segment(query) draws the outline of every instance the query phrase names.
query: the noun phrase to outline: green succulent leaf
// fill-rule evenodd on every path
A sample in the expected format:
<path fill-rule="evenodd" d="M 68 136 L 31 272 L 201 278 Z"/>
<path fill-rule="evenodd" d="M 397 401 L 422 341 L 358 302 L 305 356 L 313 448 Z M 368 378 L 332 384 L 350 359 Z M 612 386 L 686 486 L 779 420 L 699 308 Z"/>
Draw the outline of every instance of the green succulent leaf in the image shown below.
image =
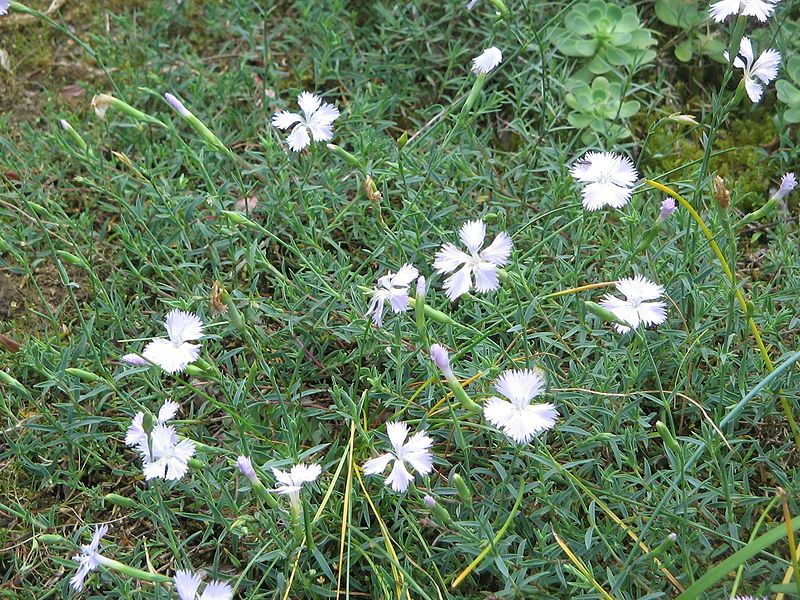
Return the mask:
<path fill-rule="evenodd" d="M 674 52 L 675 57 L 682 62 L 686 62 L 690 61 L 693 55 L 693 39 L 686 39 L 675 47 Z"/>

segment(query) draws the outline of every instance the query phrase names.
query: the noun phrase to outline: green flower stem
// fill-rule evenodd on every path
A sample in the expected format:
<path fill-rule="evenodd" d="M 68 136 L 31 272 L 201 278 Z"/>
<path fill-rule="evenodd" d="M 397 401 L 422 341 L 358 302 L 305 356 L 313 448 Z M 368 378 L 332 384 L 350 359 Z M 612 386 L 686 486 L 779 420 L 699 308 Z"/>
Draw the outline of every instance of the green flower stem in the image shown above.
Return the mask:
<path fill-rule="evenodd" d="M 490 4 L 492 4 L 498 11 L 502 17 L 509 17 L 509 10 L 506 4 L 501 0 L 489 0 Z"/>
<path fill-rule="evenodd" d="M 434 309 L 425 303 L 423 307 L 424 316 L 434 321 L 442 324 L 453 325 L 460 325 L 444 312 Z M 409 306 L 416 308 L 416 298 L 409 298 Z"/>
<path fill-rule="evenodd" d="M 482 408 L 470 398 L 457 378 L 451 373 L 445 376 L 449 387 L 455 396 L 460 402 L 463 408 L 473 413 L 480 414 L 483 412 Z"/>
<path fill-rule="evenodd" d="M 205 124 L 192 113 L 187 110 L 185 115 L 181 115 L 184 119 L 210 146 L 229 157 L 234 159 L 234 154 Z"/>
<path fill-rule="evenodd" d="M 168 576 L 137 569 L 115 560 L 99 555 L 98 560 L 99 563 L 109 569 L 137 579 L 157 583 L 171 583 L 174 579 Z"/>
<path fill-rule="evenodd" d="M 727 65 L 720 88 L 719 94 L 715 99 L 712 109 L 712 122 L 707 133 L 707 138 L 697 180 L 701 185 L 707 174 L 713 149 L 713 144 L 718 130 L 726 120 L 730 109 L 734 105 L 722 107 L 722 95 L 733 74 L 733 61 L 738 53 L 748 18 L 739 14 L 733 28 L 729 50 L 730 60 Z"/>
<path fill-rule="evenodd" d="M 459 120 L 471 110 L 475 103 L 485 83 L 486 77 L 485 73 L 478 74 L 471 90 L 463 106 L 459 116 Z"/>
<path fill-rule="evenodd" d="M 525 488 L 525 480 L 523 478 L 520 484 L 516 500 L 505 522 L 491 541 L 460 575 L 452 582 L 451 586 L 453 589 L 457 588 L 460 584 L 474 569 L 478 567 L 490 552 L 498 544 L 505 534 L 520 506 Z"/>
<path fill-rule="evenodd" d="M 427 331 L 425 309 L 428 308 L 425 302 L 425 288 L 427 284 L 421 289 L 417 284 L 416 296 L 414 306 L 417 330 L 424 347 L 427 350 L 430 346 Z"/>
<path fill-rule="evenodd" d="M 280 510 L 281 508 L 278 502 L 274 496 L 264 485 L 260 480 L 251 483 L 251 488 L 259 498 L 263 500 L 274 510 Z"/>
<path fill-rule="evenodd" d="M 772 373 L 775 369 L 747 302 L 723 253 L 716 242 L 712 233 L 699 214 L 685 198 L 669 187 L 653 180 L 645 179 L 646 184 L 671 196 L 686 209 L 700 228 L 717 258 L 727 279 L 731 284 L 742 312 L 746 318 L 752 334 L 755 340 L 768 373 Z M 794 438 L 796 448 L 800 448 L 800 430 L 793 415 L 792 409 L 784 394 L 780 393 L 779 398 L 781 406 Z"/>
<path fill-rule="evenodd" d="M 83 153 L 87 153 L 88 147 L 87 143 L 73 127 L 70 123 L 63 119 L 60 122 L 61 127 L 66 133 L 66 134 L 72 141 Z"/>
<path fill-rule="evenodd" d="M 736 224 L 735 228 L 739 229 L 752 222 L 759 220 L 773 212 L 778 207 L 779 203 L 778 199 L 772 196 L 765 204 L 758 209 L 750 213 L 744 217 Z"/>

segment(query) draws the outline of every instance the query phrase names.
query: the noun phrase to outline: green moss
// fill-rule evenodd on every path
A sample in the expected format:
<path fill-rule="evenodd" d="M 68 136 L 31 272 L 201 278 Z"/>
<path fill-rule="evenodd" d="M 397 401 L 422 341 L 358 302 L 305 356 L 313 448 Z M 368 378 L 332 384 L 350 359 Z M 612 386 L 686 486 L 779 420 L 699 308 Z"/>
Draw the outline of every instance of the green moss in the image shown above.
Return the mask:
<path fill-rule="evenodd" d="M 738 210 L 749 211 L 762 204 L 779 174 L 778 165 L 773 164 L 765 147 L 771 143 L 777 135 L 769 110 L 760 110 L 741 118 L 730 120 L 718 133 L 713 147 L 717 151 L 733 148 L 728 152 L 713 158 L 709 169 L 723 178 L 732 195 L 732 201 Z M 645 159 L 648 170 L 653 173 L 663 173 L 677 169 L 670 179 L 692 178 L 695 173 L 696 165 L 684 166 L 702 158 L 704 151 L 697 128 L 689 130 L 684 126 L 676 124 L 664 124 L 648 140 Z"/>

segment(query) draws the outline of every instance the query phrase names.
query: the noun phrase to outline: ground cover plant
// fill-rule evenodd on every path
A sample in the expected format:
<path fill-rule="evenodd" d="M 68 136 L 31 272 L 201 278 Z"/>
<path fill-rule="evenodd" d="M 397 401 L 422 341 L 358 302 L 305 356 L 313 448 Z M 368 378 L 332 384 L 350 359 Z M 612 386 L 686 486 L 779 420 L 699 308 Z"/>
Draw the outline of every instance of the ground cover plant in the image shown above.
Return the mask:
<path fill-rule="evenodd" d="M 797 471 L 800 266 L 796 187 L 798 3 L 787 0 L 519 2 L 515 0 L 327 2 L 0 2 L 0 411 L 0 598 L 178 598 L 787 598 L 799 596 Z"/>

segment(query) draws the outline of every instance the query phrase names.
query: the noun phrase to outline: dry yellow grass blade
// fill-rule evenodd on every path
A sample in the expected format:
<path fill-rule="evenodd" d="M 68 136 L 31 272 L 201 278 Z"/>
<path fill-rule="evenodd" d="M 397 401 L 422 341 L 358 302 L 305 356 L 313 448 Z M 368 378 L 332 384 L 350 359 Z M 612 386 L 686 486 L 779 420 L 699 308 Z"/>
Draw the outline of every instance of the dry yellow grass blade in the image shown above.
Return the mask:
<path fill-rule="evenodd" d="M 355 471 L 359 484 L 370 507 L 378 523 L 384 538 L 384 544 L 393 561 L 391 565 L 392 572 L 396 587 L 398 600 L 402 599 L 402 592 L 404 584 L 402 573 L 396 568 L 395 563 L 399 564 L 399 560 L 392 544 L 389 531 L 376 508 L 364 484 L 360 473 Z M 410 600 L 410 594 L 406 593 L 407 599 Z"/>
<path fill-rule="evenodd" d="M 600 584 L 596 581 L 582 561 L 572 552 L 563 540 L 559 536 L 553 529 L 553 535 L 556 541 L 578 570 L 586 579 L 590 583 L 594 586 L 602 596 L 608 600 L 614 600 L 614 598 L 604 590 Z"/>
<path fill-rule="evenodd" d="M 339 566 L 337 578 L 337 600 L 340 596 L 341 590 L 341 579 L 343 571 L 343 564 L 345 552 L 345 544 L 352 484 L 352 477 L 354 469 L 353 455 L 355 428 L 355 421 L 351 422 L 350 436 L 348 444 L 347 460 L 348 466 L 345 491 L 343 501 L 341 530 L 340 535 L 340 549 Z"/>

